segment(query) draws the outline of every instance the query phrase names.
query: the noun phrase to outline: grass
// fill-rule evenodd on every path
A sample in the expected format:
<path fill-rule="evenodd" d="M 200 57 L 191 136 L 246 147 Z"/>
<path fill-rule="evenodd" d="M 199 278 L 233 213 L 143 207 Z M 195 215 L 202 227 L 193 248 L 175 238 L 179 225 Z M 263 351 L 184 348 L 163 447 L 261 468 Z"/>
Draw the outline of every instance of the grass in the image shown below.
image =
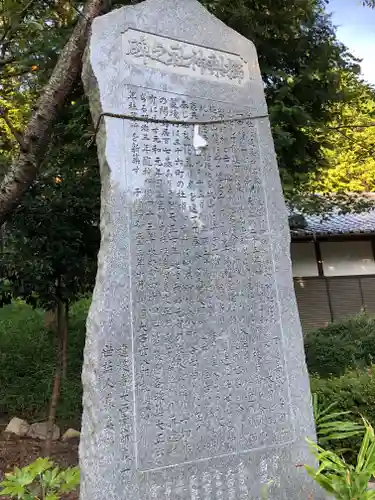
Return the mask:
<path fill-rule="evenodd" d="M 44 327 L 44 311 L 34 310 L 22 302 L 14 302 L 13 304 L 0 309 L 0 417 L 7 417 L 18 416 L 32 421 L 46 418 L 52 387 L 52 382 L 56 359 L 56 338 L 54 333 L 46 331 Z M 82 395 L 81 380 L 81 372 L 84 342 L 85 338 L 85 322 L 90 300 L 83 300 L 72 306 L 69 322 L 68 373 L 67 379 L 63 384 L 61 398 L 58 410 L 58 421 L 79 421 L 81 413 L 81 399 Z"/>

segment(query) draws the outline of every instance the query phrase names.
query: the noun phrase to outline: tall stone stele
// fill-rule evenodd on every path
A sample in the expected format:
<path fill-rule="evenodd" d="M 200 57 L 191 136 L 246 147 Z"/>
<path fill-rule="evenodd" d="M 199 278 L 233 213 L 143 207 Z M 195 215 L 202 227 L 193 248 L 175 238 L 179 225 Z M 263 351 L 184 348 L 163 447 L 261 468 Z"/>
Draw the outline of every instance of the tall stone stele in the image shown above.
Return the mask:
<path fill-rule="evenodd" d="M 97 139 L 102 181 L 101 245 L 97 280 L 88 322 L 83 375 L 84 407 L 80 453 L 82 473 L 81 500 L 257 500 L 269 481 L 268 500 L 303 500 L 320 498 L 301 465 L 310 460 L 304 437 L 314 435 L 310 393 L 291 273 L 287 220 L 256 52 L 253 44 L 208 13 L 197 0 L 147 0 L 136 5 L 124 7 L 95 20 L 85 60 L 83 77 L 95 124 L 102 113 Z M 144 117 L 144 121 L 109 115 Z"/>

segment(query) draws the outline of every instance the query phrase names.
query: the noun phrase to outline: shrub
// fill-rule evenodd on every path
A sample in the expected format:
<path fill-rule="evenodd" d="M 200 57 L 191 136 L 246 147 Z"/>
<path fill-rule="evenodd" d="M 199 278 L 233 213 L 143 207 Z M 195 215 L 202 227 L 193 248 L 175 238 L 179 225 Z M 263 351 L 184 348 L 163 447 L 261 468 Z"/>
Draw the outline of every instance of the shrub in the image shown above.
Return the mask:
<path fill-rule="evenodd" d="M 339 377 L 331 377 L 326 379 L 318 376 L 312 376 L 310 379 L 312 392 L 317 394 L 319 401 L 322 406 L 327 406 L 335 401 L 337 411 L 350 411 L 357 415 L 363 415 L 371 424 L 375 423 L 375 369 L 372 365 L 368 370 L 356 370 L 350 371 Z"/>
<path fill-rule="evenodd" d="M 53 333 L 46 331 L 44 327 L 44 315 L 43 311 L 33 309 L 22 302 L 17 301 L 0 309 L 0 414 L 16 415 L 29 419 L 36 419 L 45 418 L 51 395 L 51 387 L 55 367 L 56 353 L 56 339 Z M 89 301 L 83 300 L 76 303 L 72 308 L 69 322 L 68 355 L 68 378 L 63 384 L 58 411 L 59 420 L 80 420 L 82 391 L 81 380 L 81 374 L 83 351 L 85 336 L 85 323 Z"/>
<path fill-rule="evenodd" d="M 305 349 L 307 365 L 310 373 L 317 374 L 323 377 L 327 377 L 331 375 L 338 376 L 343 374 L 349 369 L 362 368 L 371 364 L 372 358 L 375 354 L 375 318 L 370 317 L 365 314 L 361 314 L 340 323 L 333 323 L 326 327 L 307 333 L 305 337 Z"/>
<path fill-rule="evenodd" d="M 341 412 L 351 412 L 351 417 L 361 423 L 361 416 L 365 417 L 373 426 L 375 422 L 375 368 L 372 366 L 366 370 L 356 370 L 350 371 L 339 377 L 335 377 L 325 378 L 317 376 L 310 377 L 311 387 L 312 392 L 316 394 L 321 407 L 328 407 L 331 403 L 335 403 L 334 411 Z M 337 442 L 330 441 L 323 445 L 336 452 L 343 449 L 348 450 L 346 456 L 348 460 L 353 458 L 353 454 L 358 452 L 361 441 L 357 436 Z"/>

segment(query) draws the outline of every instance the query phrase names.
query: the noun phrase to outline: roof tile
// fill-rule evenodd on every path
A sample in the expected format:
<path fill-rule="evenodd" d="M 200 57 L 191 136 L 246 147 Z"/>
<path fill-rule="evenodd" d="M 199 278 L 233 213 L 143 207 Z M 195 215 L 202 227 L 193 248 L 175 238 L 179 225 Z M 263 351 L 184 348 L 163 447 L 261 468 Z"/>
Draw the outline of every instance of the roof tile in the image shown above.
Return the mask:
<path fill-rule="evenodd" d="M 375 233 L 375 209 L 370 211 L 361 213 L 335 214 L 331 216 L 323 217 L 319 215 L 314 215 L 304 216 L 308 226 L 302 229 L 294 229 L 290 232 L 293 236 L 316 235 L 331 235 L 362 234 L 368 234 Z"/>

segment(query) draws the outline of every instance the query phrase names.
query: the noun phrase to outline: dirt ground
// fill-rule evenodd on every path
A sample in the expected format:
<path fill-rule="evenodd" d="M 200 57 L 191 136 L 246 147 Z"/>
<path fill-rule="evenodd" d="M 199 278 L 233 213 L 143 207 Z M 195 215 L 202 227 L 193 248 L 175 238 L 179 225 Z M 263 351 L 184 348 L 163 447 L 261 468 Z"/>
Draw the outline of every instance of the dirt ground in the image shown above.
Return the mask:
<path fill-rule="evenodd" d="M 12 437 L 6 438 L 0 430 L 0 481 L 4 478 L 4 473 L 13 470 L 14 466 L 21 467 L 29 464 L 41 455 L 43 451 L 43 442 L 27 438 Z M 65 468 L 70 466 L 74 466 L 78 464 L 78 441 L 63 443 L 65 442 L 58 441 L 53 444 L 52 457 L 56 464 Z M 63 498 L 66 500 L 78 500 L 78 493 L 74 493 Z M 9 497 L 4 497 L 0 496 L 0 500 L 3 500 Z"/>

